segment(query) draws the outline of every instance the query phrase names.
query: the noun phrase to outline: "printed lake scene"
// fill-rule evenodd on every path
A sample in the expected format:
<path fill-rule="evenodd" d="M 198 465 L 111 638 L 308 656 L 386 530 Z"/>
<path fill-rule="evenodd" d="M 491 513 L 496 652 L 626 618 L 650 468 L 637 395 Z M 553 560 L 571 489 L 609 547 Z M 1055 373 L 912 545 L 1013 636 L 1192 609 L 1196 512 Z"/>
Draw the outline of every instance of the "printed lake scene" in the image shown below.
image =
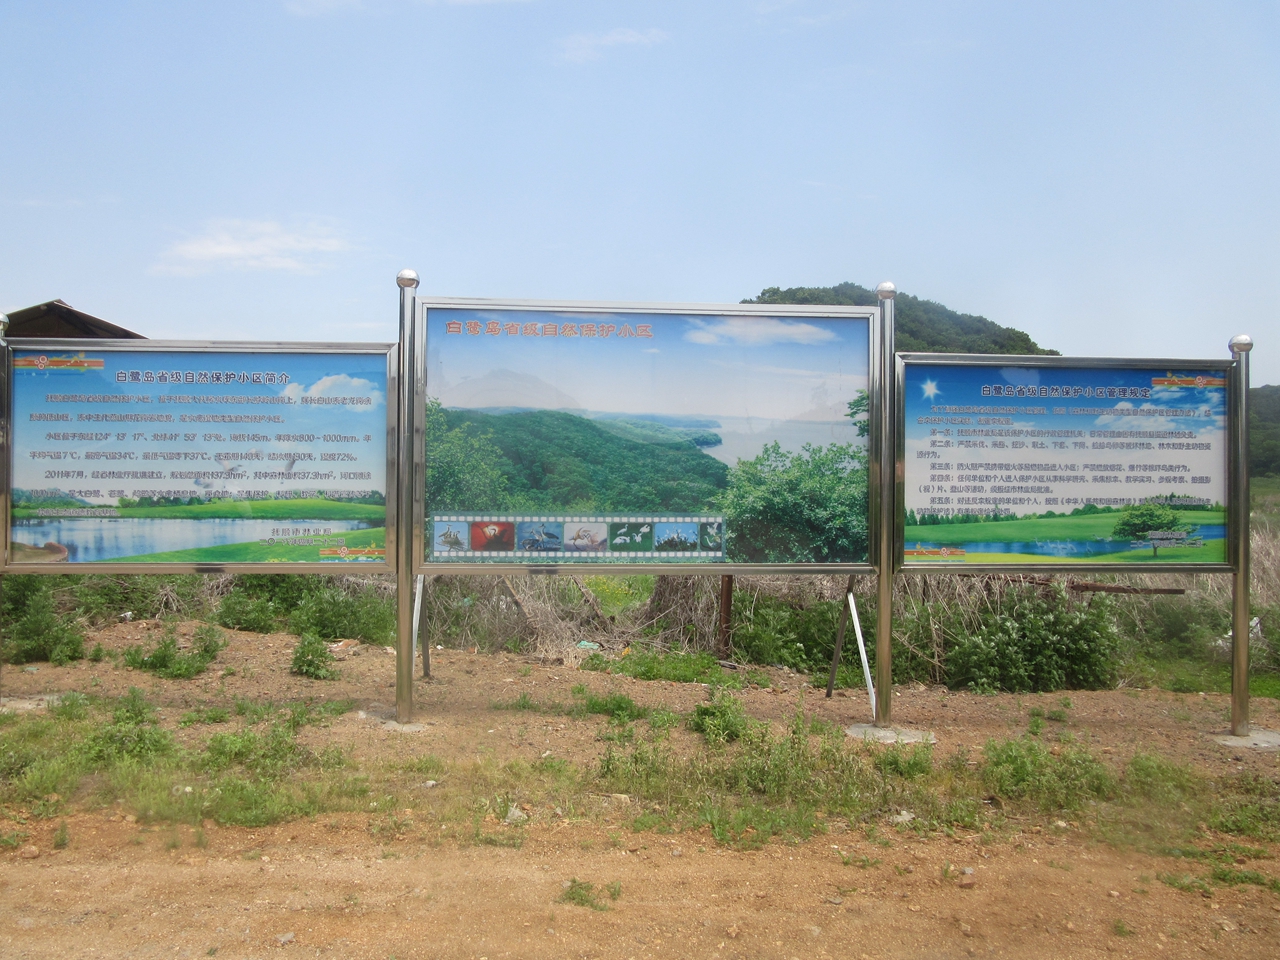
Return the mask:
<path fill-rule="evenodd" d="M 427 308 L 425 445 L 429 562 L 495 561 L 494 553 L 457 545 L 464 524 L 514 520 L 513 542 L 520 562 L 698 562 L 851 564 L 867 562 L 867 452 L 868 322 L 865 317 L 671 314 L 431 307 Z"/>
<path fill-rule="evenodd" d="M 905 559 L 906 563 L 988 564 L 1226 563 L 1225 505 L 1227 485 L 1226 370 L 1071 367 L 1001 367 L 907 362 L 905 382 Z"/>
<path fill-rule="evenodd" d="M 17 350 L 13 362 L 13 428 L 10 563 L 385 563 L 386 361 L 385 354 L 254 353 L 151 350 L 50 352 Z"/>

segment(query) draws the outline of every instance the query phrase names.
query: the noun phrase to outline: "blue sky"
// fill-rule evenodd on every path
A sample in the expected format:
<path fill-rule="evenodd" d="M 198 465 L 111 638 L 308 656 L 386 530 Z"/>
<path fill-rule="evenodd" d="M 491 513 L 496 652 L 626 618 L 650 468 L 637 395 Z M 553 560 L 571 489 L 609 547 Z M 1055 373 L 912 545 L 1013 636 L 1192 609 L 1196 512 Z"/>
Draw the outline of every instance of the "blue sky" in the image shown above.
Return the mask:
<path fill-rule="evenodd" d="M 894 280 L 902 290 L 1029 331 L 1041 343 L 1076 355 L 1221 357 L 1232 333 L 1255 336 L 1254 383 L 1280 382 L 1280 269 L 1280 11 L 1270 2 L 1050 4 L 793 0 L 586 3 L 569 0 L 227 0 L 217 3 L 6 1 L 0 12 L 0 310 L 57 298 L 151 336 L 387 340 L 396 334 L 396 270 L 417 268 L 426 294 L 730 303 L 766 287 Z"/>

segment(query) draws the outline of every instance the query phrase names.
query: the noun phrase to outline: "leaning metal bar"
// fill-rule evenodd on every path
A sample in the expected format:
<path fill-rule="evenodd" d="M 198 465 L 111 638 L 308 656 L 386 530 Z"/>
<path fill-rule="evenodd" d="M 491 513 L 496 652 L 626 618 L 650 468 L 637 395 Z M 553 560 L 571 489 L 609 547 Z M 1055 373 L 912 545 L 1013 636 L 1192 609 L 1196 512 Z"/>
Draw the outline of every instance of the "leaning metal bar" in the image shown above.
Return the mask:
<path fill-rule="evenodd" d="M 883 282 L 877 288 L 881 312 L 881 331 L 879 355 L 873 358 L 880 368 L 879 427 L 879 479 L 877 557 L 876 563 L 878 575 L 876 647 L 876 688 L 881 694 L 875 701 L 875 725 L 887 726 L 891 723 L 892 701 L 892 674 L 891 651 L 893 586 L 894 566 L 897 558 L 895 493 L 896 485 L 896 443 L 894 425 L 896 418 L 896 405 L 893 398 L 895 369 L 894 352 L 894 299 L 897 291 L 892 283 Z"/>
<path fill-rule="evenodd" d="M 1229 421 L 1231 458 L 1229 513 L 1230 518 L 1229 547 L 1233 570 L 1231 732 L 1235 736 L 1248 736 L 1250 731 L 1249 709 L 1250 577 L 1250 508 L 1248 420 L 1249 354 L 1254 344 L 1247 335 L 1236 335 L 1229 343 L 1235 362 Z"/>
<path fill-rule="evenodd" d="M 846 596 L 847 605 L 852 616 L 855 636 L 858 647 L 863 674 L 869 696 L 873 718 L 877 713 L 877 698 L 876 689 L 871 676 L 866 649 L 853 591 L 850 589 Z"/>
<path fill-rule="evenodd" d="M 829 699 L 833 696 L 834 686 L 837 678 L 838 666 L 842 653 L 842 649 L 847 627 L 849 611 L 842 607 L 825 697 Z M 851 574 L 845 589 L 846 596 L 851 596 L 854 588 L 854 578 Z"/>
<path fill-rule="evenodd" d="M 406 469 L 413 461 L 413 448 L 414 346 L 415 290 L 419 282 L 417 272 L 403 269 L 396 278 L 400 293 L 400 364 L 397 473 L 399 478 L 398 493 L 398 527 L 400 532 L 396 562 L 397 584 L 396 706 L 397 720 L 401 723 L 411 722 L 413 707 L 413 582 L 414 568 L 412 519 L 414 483 L 411 476 L 405 476 Z"/>
<path fill-rule="evenodd" d="M 421 612 L 424 586 L 424 576 L 420 574 L 415 577 L 412 635 L 411 648 L 416 658 L 416 648 L 420 641 Z M 425 644 L 424 646 L 424 657 L 425 655 Z"/>

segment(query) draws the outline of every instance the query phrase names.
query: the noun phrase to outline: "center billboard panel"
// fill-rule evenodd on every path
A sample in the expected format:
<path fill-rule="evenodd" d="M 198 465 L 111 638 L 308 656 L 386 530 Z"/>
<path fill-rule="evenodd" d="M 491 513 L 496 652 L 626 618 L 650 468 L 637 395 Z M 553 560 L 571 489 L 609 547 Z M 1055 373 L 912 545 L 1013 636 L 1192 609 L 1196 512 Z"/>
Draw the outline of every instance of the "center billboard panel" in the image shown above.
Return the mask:
<path fill-rule="evenodd" d="M 867 564 L 867 408 L 871 323 L 876 308 L 644 307 L 421 300 L 421 406 L 423 414 L 424 563 L 436 571 L 447 565 L 583 566 L 730 565 L 847 568 Z"/>

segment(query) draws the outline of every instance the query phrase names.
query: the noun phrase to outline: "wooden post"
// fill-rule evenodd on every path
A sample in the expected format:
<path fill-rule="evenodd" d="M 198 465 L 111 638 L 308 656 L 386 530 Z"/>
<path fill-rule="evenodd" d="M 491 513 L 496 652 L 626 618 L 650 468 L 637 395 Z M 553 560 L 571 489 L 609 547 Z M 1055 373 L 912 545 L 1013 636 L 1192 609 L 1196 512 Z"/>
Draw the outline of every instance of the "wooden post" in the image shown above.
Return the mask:
<path fill-rule="evenodd" d="M 733 575 L 723 575 L 721 579 L 721 589 L 719 615 L 718 650 L 717 654 L 720 659 L 728 659 L 730 652 L 730 633 L 732 617 L 733 589 Z"/>

